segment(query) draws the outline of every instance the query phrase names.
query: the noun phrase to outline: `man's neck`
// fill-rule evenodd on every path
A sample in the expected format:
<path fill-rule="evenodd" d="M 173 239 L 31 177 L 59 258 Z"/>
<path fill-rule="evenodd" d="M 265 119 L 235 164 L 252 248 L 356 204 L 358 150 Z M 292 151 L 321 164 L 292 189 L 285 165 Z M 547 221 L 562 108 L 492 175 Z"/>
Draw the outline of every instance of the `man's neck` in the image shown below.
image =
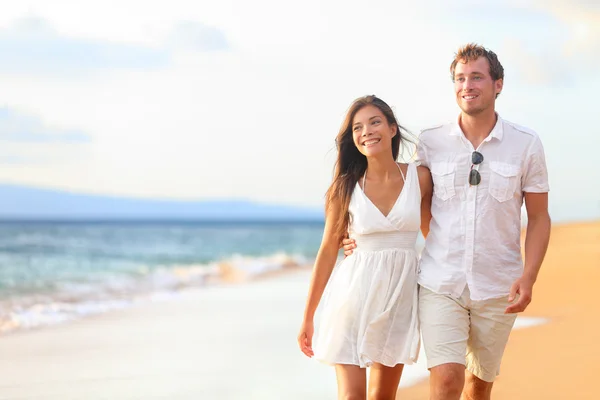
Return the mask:
<path fill-rule="evenodd" d="M 489 112 L 486 112 L 473 116 L 463 113 L 460 114 L 459 121 L 459 125 L 466 138 L 470 141 L 476 150 L 486 137 L 488 137 L 496 124 L 498 116 L 493 109 Z"/>

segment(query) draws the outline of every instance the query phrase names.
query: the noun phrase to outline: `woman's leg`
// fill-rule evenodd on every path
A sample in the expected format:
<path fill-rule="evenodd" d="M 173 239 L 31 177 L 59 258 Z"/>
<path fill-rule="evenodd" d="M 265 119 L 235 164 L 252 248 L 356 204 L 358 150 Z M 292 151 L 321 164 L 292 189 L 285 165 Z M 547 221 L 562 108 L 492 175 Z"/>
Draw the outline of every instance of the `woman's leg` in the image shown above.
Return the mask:
<path fill-rule="evenodd" d="M 337 364 L 335 367 L 338 387 L 338 400 L 366 400 L 366 369 L 360 367 L 356 365 Z"/>
<path fill-rule="evenodd" d="M 396 399 L 396 394 L 404 366 L 403 364 L 399 364 L 393 367 L 388 367 L 378 363 L 374 363 L 371 367 L 368 388 L 368 400 L 392 400 Z"/>

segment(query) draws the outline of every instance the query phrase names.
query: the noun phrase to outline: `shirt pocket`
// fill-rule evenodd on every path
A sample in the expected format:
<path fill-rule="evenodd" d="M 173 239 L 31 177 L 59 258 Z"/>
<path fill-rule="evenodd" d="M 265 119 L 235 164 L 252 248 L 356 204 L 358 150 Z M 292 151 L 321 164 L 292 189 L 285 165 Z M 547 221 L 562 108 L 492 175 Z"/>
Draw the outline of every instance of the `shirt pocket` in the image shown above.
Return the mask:
<path fill-rule="evenodd" d="M 445 201 L 455 196 L 456 193 L 454 184 L 455 178 L 456 163 L 440 162 L 431 162 L 431 172 L 434 185 L 433 188 L 434 195 L 441 200 Z"/>
<path fill-rule="evenodd" d="M 519 174 L 520 170 L 518 165 L 502 162 L 494 161 L 490 163 L 490 168 L 491 172 L 490 176 L 489 191 L 490 195 L 500 202 L 504 202 L 510 200 L 514 195 L 516 191 L 519 178 Z"/>

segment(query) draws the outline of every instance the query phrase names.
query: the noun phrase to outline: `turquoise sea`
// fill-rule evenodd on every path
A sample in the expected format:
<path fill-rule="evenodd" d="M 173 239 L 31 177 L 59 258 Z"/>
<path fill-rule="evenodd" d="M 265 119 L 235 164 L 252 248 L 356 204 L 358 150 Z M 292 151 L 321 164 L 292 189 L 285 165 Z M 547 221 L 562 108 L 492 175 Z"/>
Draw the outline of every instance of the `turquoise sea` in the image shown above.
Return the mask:
<path fill-rule="evenodd" d="M 182 289 L 219 283 L 225 272 L 248 279 L 266 272 L 283 269 L 289 266 L 310 264 L 316 255 L 321 239 L 323 226 L 322 222 L 254 222 L 242 223 L 220 222 L 0 222 L 0 333 L 36 327 L 76 319 L 83 316 L 126 307 L 141 301 L 150 301 L 171 295 Z"/>

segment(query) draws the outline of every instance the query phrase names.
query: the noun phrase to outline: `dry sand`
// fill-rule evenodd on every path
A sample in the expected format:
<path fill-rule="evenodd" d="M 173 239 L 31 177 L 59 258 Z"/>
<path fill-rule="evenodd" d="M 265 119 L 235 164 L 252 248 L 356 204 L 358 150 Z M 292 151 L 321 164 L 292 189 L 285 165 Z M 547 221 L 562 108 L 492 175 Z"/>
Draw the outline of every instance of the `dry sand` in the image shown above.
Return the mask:
<path fill-rule="evenodd" d="M 595 384 L 600 366 L 600 222 L 589 222 L 555 226 L 552 231 L 550 246 L 537 282 L 534 287 L 533 302 L 522 315 L 548 318 L 549 322 L 540 326 L 514 331 L 511 335 L 503 360 L 500 376 L 495 383 L 492 398 L 496 400 L 549 400 L 554 399 L 559 400 L 600 399 L 600 391 Z M 429 398 L 428 382 L 424 382 L 413 387 L 399 390 L 397 399 L 424 400 Z"/>

